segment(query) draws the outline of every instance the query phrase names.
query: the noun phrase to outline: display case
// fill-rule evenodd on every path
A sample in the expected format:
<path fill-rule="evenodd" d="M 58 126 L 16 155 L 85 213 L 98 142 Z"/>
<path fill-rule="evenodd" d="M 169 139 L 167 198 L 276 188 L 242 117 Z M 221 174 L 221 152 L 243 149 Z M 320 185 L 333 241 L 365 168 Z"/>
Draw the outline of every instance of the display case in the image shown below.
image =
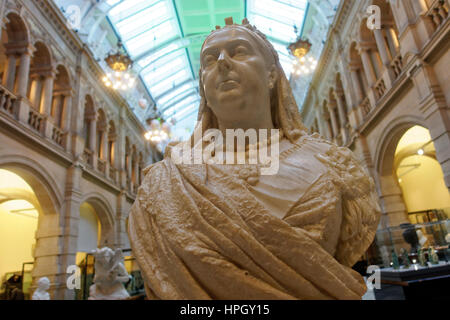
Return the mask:
<path fill-rule="evenodd" d="M 367 261 L 368 265 L 376 265 L 380 266 L 381 282 L 381 290 L 375 290 L 376 299 L 390 298 L 395 299 L 434 299 L 449 298 L 448 288 L 450 288 L 450 251 L 449 247 L 450 241 L 450 210 L 444 209 L 442 210 L 432 210 L 410 213 L 409 217 L 410 223 L 405 223 L 395 227 L 381 228 L 377 231 L 374 242 L 368 252 Z"/>

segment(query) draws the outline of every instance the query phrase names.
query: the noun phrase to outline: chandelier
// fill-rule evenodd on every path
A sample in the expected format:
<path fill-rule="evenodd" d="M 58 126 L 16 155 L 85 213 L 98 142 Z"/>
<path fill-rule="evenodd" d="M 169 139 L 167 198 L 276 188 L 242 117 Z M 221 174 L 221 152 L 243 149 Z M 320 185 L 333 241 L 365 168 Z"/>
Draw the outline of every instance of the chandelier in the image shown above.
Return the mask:
<path fill-rule="evenodd" d="M 144 135 L 145 139 L 149 141 L 153 144 L 160 147 L 168 142 L 170 138 L 171 132 L 171 125 L 163 119 L 159 113 L 156 109 L 156 106 L 154 106 L 153 111 L 153 116 L 149 117 L 146 121 L 150 129 Z"/>
<path fill-rule="evenodd" d="M 126 90 L 132 88 L 135 82 L 135 78 L 131 75 L 130 70 L 133 63 L 129 55 L 124 52 L 122 43 L 119 39 L 117 46 L 119 47 L 115 53 L 110 53 L 105 59 L 106 64 L 107 64 L 111 71 L 106 74 L 102 79 L 104 83 L 107 87 L 111 87 L 116 90 Z"/>
<path fill-rule="evenodd" d="M 312 56 L 306 57 L 310 51 L 312 44 L 306 39 L 302 39 L 300 34 L 299 34 L 297 26 L 294 25 L 294 32 L 298 35 L 296 41 L 289 44 L 287 48 L 291 54 L 295 57 L 294 68 L 293 73 L 297 75 L 306 74 L 312 73 L 315 69 L 317 65 L 317 61 Z"/>
<path fill-rule="evenodd" d="M 316 69 L 317 65 L 317 60 L 313 58 L 315 57 L 309 56 L 311 57 L 302 57 L 294 62 L 293 71 L 294 75 L 307 75 L 311 73 Z"/>

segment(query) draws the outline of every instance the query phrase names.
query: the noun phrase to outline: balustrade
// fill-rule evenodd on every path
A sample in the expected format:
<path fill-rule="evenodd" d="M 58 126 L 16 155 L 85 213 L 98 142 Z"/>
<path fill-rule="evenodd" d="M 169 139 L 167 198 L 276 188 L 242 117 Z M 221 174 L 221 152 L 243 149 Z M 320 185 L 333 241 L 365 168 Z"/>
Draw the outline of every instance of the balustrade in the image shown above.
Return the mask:
<path fill-rule="evenodd" d="M 449 9 L 447 0 L 435 0 L 431 6 L 427 14 L 427 15 L 433 23 L 435 30 L 439 29 L 439 28 L 446 20 L 448 16 Z"/>
<path fill-rule="evenodd" d="M 395 78 L 395 79 L 399 77 L 402 72 L 403 67 L 403 63 L 402 59 L 401 54 L 399 54 L 392 60 L 391 64 L 391 68 L 394 74 Z"/>
<path fill-rule="evenodd" d="M 375 87 L 376 98 L 379 99 L 385 94 L 386 90 L 386 86 L 384 80 L 381 78 L 376 82 Z"/>
<path fill-rule="evenodd" d="M 59 128 L 54 126 L 52 130 L 52 140 L 58 144 L 58 145 L 63 146 L 64 146 L 64 139 L 65 135 L 64 131 Z"/>
<path fill-rule="evenodd" d="M 43 126 L 44 122 L 44 116 L 39 113 L 40 112 L 32 108 L 30 108 L 29 111 L 28 124 L 35 130 L 40 133 L 42 133 Z"/>
<path fill-rule="evenodd" d="M 90 149 L 86 148 L 85 147 L 83 154 L 83 158 L 86 163 L 92 166 L 93 153 Z"/>
<path fill-rule="evenodd" d="M 106 172 L 106 162 L 103 160 L 99 158 L 98 157 L 97 166 L 97 170 L 103 174 L 107 173 Z"/>
<path fill-rule="evenodd" d="M 14 115 L 14 109 L 15 103 L 17 100 L 16 96 L 8 90 L 2 86 L 0 86 L 0 109 L 4 111 L 5 111 L 11 115 Z"/>
<path fill-rule="evenodd" d="M 370 113 L 371 109 L 371 107 L 369 99 L 366 97 L 363 101 L 360 106 L 362 113 L 362 114 L 364 118 Z"/>

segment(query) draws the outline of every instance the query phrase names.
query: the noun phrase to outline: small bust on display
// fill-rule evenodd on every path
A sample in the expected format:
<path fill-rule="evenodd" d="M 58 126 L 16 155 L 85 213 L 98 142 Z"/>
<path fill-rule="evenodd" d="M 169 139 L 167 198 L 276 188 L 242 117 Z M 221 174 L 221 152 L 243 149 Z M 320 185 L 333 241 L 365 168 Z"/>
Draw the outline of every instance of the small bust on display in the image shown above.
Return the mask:
<path fill-rule="evenodd" d="M 114 251 L 107 247 L 93 251 L 95 259 L 95 272 L 94 283 L 90 288 L 90 293 L 89 300 L 120 300 L 129 298 L 129 295 L 123 284 L 129 281 L 130 277 L 123 264 L 123 257 L 121 248 Z"/>
<path fill-rule="evenodd" d="M 47 290 L 49 290 L 50 286 L 50 281 L 47 277 L 43 277 L 38 280 L 37 284 L 37 288 L 34 292 L 32 296 L 32 300 L 50 300 L 50 296 Z"/>
<path fill-rule="evenodd" d="M 360 299 L 367 289 L 362 277 L 351 268 L 364 253 L 372 242 L 379 222 L 380 211 L 373 181 L 347 148 L 339 147 L 315 134 L 309 135 L 302 123 L 297 105 L 275 49 L 262 33 L 244 19 L 242 26 L 227 18 L 225 28 L 218 27 L 206 38 L 201 49 L 199 78 L 200 102 L 198 121 L 191 139 L 168 147 L 163 160 L 145 169 L 145 175 L 129 217 L 129 235 L 132 248 L 146 284 L 147 297 L 154 299 Z M 197 153 L 209 141 L 215 141 L 214 150 L 209 143 L 202 153 Z M 270 145 L 270 161 L 263 156 L 268 150 Z"/>

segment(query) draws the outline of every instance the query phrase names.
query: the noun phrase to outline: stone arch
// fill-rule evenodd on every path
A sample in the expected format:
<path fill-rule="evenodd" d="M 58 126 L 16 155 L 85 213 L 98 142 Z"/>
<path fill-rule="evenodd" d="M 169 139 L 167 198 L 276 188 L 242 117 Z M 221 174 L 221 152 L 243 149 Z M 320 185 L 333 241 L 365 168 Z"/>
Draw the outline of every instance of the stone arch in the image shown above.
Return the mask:
<path fill-rule="evenodd" d="M 5 16 L 7 21 L 5 25 L 6 29 L 6 33 L 8 38 L 8 43 L 18 42 L 29 43 L 31 38 L 29 30 L 30 30 L 26 22 L 19 13 L 13 10 L 5 12 Z"/>
<path fill-rule="evenodd" d="M 382 132 L 383 132 L 377 144 L 375 151 L 375 168 L 380 175 L 392 173 L 393 169 L 395 149 L 400 139 L 408 129 L 415 125 L 419 125 L 425 128 L 428 128 L 424 120 L 418 117 L 410 116 L 401 116 L 390 122 Z"/>
<path fill-rule="evenodd" d="M 38 40 L 33 45 L 35 49 L 33 56 L 32 62 L 31 63 L 31 67 L 39 70 L 43 69 L 47 70 L 52 68 L 53 62 L 53 57 L 51 49 L 46 45 L 44 41 Z"/>
<path fill-rule="evenodd" d="M 8 170 L 20 176 L 30 185 L 33 190 L 39 190 L 40 192 L 36 192 L 36 196 L 40 201 L 44 201 L 44 206 L 53 209 L 46 210 L 46 214 L 54 214 L 58 215 L 59 209 L 62 206 L 63 196 L 58 190 L 52 187 L 57 185 L 56 181 L 41 164 L 34 160 L 20 155 L 8 155 L 6 156 L 0 156 L 0 168 Z M 42 202 L 40 206 L 43 206 Z"/>
<path fill-rule="evenodd" d="M 383 212 L 383 216 L 380 224 L 385 227 L 399 225 L 402 223 L 408 222 L 406 205 L 405 204 L 402 191 L 399 185 L 394 172 L 394 163 L 396 147 L 401 138 L 408 129 L 415 125 L 419 125 L 427 128 L 423 120 L 417 117 L 411 116 L 401 116 L 390 122 L 383 131 L 375 150 L 374 163 L 377 176 L 379 183 L 379 189 Z"/>
<path fill-rule="evenodd" d="M 112 247 L 115 242 L 115 234 L 114 211 L 108 201 L 101 193 L 95 192 L 91 192 L 84 197 L 83 196 L 81 203 L 87 202 L 94 208 L 101 225 L 100 247 L 105 246 Z"/>
<path fill-rule="evenodd" d="M 66 68 L 62 65 L 58 65 L 56 68 L 56 77 L 54 82 L 52 103 L 51 110 L 51 115 L 56 126 L 61 128 L 63 127 L 67 127 L 68 120 L 68 115 L 71 111 L 67 109 L 71 107 L 66 103 L 71 95 L 71 83 L 70 76 Z"/>
<path fill-rule="evenodd" d="M 61 209 L 63 200 L 62 196 L 54 186 L 57 185 L 55 180 L 47 170 L 36 161 L 32 159 L 18 155 L 10 155 L 6 156 L 0 156 L 0 168 L 10 171 L 19 176 L 32 188 L 35 198 L 39 201 L 39 206 L 38 210 L 39 214 L 37 229 L 35 237 L 36 241 L 34 252 L 34 262 L 32 274 L 34 284 L 38 278 L 45 276 L 49 278 L 52 283 L 59 283 L 61 274 L 66 271 L 61 270 L 62 246 L 60 235 L 61 229 L 60 209 Z M 58 294 L 60 286 L 50 287 L 50 293 Z"/>

